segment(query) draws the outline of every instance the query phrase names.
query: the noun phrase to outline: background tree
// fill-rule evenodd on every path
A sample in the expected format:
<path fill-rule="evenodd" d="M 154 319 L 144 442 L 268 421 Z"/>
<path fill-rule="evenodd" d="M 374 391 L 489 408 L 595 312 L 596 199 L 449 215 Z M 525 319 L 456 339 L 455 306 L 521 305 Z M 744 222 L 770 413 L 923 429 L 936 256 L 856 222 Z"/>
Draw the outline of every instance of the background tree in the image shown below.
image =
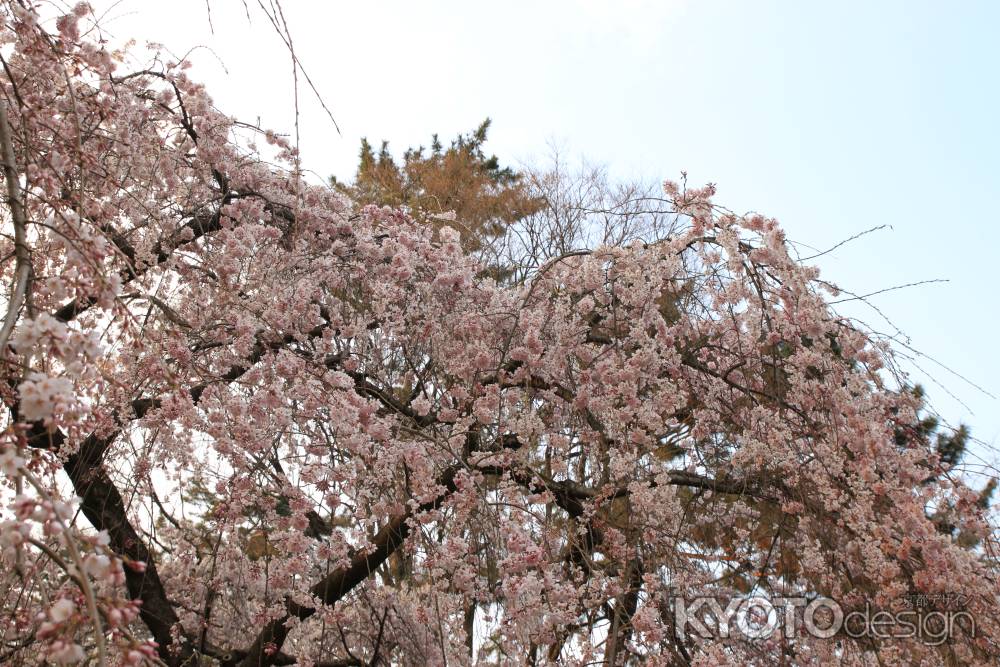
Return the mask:
<path fill-rule="evenodd" d="M 483 152 L 491 122 L 487 118 L 471 133 L 458 135 L 446 149 L 434 134 L 429 151 L 422 146 L 406 149 L 401 165 L 392 157 L 388 142 L 383 141 L 377 153 L 366 139 L 362 139 L 358 169 L 353 182 L 347 186 L 331 178 L 332 183 L 360 205 L 371 204 L 404 207 L 415 218 L 437 227 L 447 223 L 460 231 L 463 247 L 472 251 L 478 250 L 483 243 L 503 234 L 509 226 L 538 210 L 540 204 L 528 191 L 522 175 L 508 166 L 501 166 L 498 157 Z"/>

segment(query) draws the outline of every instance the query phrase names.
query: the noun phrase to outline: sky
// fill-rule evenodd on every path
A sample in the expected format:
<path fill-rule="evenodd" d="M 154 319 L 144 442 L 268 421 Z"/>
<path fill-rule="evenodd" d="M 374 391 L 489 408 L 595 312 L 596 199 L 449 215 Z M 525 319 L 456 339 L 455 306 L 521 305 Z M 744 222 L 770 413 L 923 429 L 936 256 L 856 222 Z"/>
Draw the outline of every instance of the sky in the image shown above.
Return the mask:
<path fill-rule="evenodd" d="M 892 226 L 853 241 L 816 260 L 825 278 L 859 295 L 926 280 L 945 280 L 871 296 L 872 308 L 855 301 L 836 306 L 881 332 L 903 331 L 915 357 L 911 380 L 926 385 L 932 405 L 949 424 L 967 423 L 981 442 L 973 455 L 996 463 L 1000 437 L 1000 371 L 997 268 L 1000 263 L 1000 88 L 995 84 L 1000 58 L 1000 3 L 983 0 L 842 2 L 671 0 L 452 2 L 387 0 L 354 3 L 284 0 L 282 7 L 298 57 L 340 127 L 339 133 L 304 81 L 299 80 L 300 144 L 305 166 L 319 177 L 351 178 L 361 138 L 388 139 L 396 150 L 469 131 L 487 116 L 494 120 L 487 147 L 510 164 L 540 162 L 554 143 L 564 153 L 606 166 L 615 177 L 661 180 L 687 172 L 690 183 L 716 182 L 719 203 L 738 211 L 754 210 L 777 218 L 806 256 L 878 225 Z M 195 63 L 189 74 L 206 84 L 218 107 L 240 119 L 291 134 L 296 121 L 291 56 L 254 0 L 176 0 L 161 2 L 92 0 L 111 39 L 158 42 Z"/>

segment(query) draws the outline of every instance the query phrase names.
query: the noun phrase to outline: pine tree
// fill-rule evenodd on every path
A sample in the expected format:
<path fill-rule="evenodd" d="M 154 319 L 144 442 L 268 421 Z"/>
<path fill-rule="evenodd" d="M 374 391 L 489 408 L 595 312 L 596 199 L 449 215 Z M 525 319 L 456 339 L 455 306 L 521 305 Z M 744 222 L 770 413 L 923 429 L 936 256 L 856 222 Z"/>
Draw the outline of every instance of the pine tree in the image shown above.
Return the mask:
<path fill-rule="evenodd" d="M 448 224 L 460 230 L 463 246 L 470 251 L 477 251 L 490 239 L 498 237 L 511 225 L 538 210 L 541 204 L 528 190 L 521 173 L 508 166 L 502 166 L 496 155 L 488 155 L 484 150 L 491 122 L 487 117 L 471 134 L 459 134 L 446 149 L 437 134 L 433 135 L 429 150 L 423 146 L 407 148 L 400 163 L 393 157 L 387 141 L 383 141 L 377 152 L 367 139 L 362 139 L 357 173 L 352 184 L 342 184 L 334 176 L 330 181 L 360 205 L 371 204 L 406 207 L 416 219 L 438 226 Z"/>

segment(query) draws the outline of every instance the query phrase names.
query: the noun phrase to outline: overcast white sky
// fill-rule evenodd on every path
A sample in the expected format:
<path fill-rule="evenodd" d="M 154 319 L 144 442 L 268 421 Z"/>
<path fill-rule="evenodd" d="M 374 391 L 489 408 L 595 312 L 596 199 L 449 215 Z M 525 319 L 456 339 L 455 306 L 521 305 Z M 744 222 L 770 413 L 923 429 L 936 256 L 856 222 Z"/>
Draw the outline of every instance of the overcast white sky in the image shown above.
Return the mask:
<path fill-rule="evenodd" d="M 298 54 L 341 127 L 339 136 L 306 87 L 302 88 L 302 152 L 306 166 L 321 175 L 351 176 L 361 136 L 389 139 L 397 150 L 471 129 L 487 115 L 495 119 L 489 147 L 507 162 L 545 156 L 547 141 L 607 166 L 617 175 L 660 180 L 686 170 L 692 182 L 717 182 L 720 203 L 737 210 L 756 210 L 778 217 L 795 241 L 824 249 L 864 229 L 887 223 L 893 228 L 856 241 L 821 259 L 825 277 L 858 294 L 939 277 L 950 281 L 874 296 L 871 301 L 911 338 L 913 347 L 1000 396 L 997 278 L 1000 198 L 1000 93 L 995 81 L 1000 60 L 1000 2 L 816 2 L 666 0 L 449 2 L 313 2 L 285 0 L 283 7 Z M 218 106 L 240 118 L 287 132 L 294 126 L 290 56 L 253 0 L 248 0 L 250 21 L 238 0 L 211 0 L 212 33 L 205 0 L 123 1 L 111 8 L 102 25 L 118 40 L 158 41 L 180 56 L 194 47 L 192 77 L 206 82 Z M 913 380 L 926 384 L 935 407 L 952 423 L 966 422 L 989 445 L 1000 444 L 1000 403 L 923 357 L 916 362 L 944 387 L 915 370 Z M 852 309 L 877 330 L 893 329 L 872 309 Z M 107 0 L 92 0 L 99 10 L 113 5 Z"/>

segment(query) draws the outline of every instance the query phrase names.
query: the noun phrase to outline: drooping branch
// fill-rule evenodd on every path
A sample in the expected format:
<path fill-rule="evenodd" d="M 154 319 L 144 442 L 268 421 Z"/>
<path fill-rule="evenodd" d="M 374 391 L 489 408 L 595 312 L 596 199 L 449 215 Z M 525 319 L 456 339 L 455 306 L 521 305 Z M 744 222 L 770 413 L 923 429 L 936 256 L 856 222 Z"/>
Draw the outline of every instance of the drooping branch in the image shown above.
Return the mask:
<path fill-rule="evenodd" d="M 157 242 L 152 251 L 156 263 L 142 267 L 135 266 L 134 257 L 124 252 L 128 265 L 119 272 L 122 285 L 126 285 L 139 277 L 155 266 L 161 265 L 169 259 L 177 248 L 189 244 L 206 235 L 221 229 L 221 215 L 217 212 L 211 215 L 195 215 L 167 238 Z M 96 304 L 98 300 L 94 297 L 75 298 L 66 303 L 53 313 L 53 317 L 62 322 L 69 322 Z M 125 240 L 119 237 L 119 249 Z"/>
<path fill-rule="evenodd" d="M 62 466 L 81 502 L 81 510 L 95 529 L 107 532 L 110 549 L 127 563 L 124 572 L 130 599 L 141 601 L 140 617 L 157 643 L 160 658 L 169 665 L 182 664 L 192 653 L 187 641 L 177 650 L 173 650 L 172 628 L 179 623 L 179 619 L 168 599 L 165 588 L 157 571 L 155 560 L 129 520 L 123 498 L 103 466 L 104 454 L 121 432 L 117 431 L 103 438 L 93 433 L 85 439 L 75 453 L 66 458 Z M 49 430 L 39 422 L 30 425 L 26 435 L 27 444 L 55 449 L 65 443 L 67 436 L 60 430 Z M 11 407 L 13 419 L 17 420 L 17 405 Z M 137 567 L 128 566 L 130 562 L 137 563 Z"/>
<path fill-rule="evenodd" d="M 355 556 L 348 566 L 333 571 L 312 587 L 311 594 L 323 604 L 329 606 L 338 602 L 360 584 L 370 578 L 383 563 L 403 545 L 410 532 L 410 521 L 418 514 L 434 510 L 439 507 L 456 491 L 455 476 L 460 467 L 453 466 L 446 469 L 438 478 L 437 484 L 445 489 L 432 499 L 414 508 L 408 505 L 406 511 L 391 520 L 379 530 L 372 540 L 370 548 Z M 260 632 L 247 650 L 234 652 L 234 659 L 222 662 L 223 667 L 268 667 L 275 664 L 274 655 L 281 648 L 289 632 L 288 623 L 292 618 L 307 619 L 316 613 L 316 607 L 299 604 L 290 599 L 286 599 L 286 614 L 269 622 Z"/>
<path fill-rule="evenodd" d="M 126 560 L 125 577 L 130 598 L 141 601 L 140 616 L 157 643 L 160 658 L 171 665 L 185 664 L 194 652 L 187 639 L 182 639 L 179 647 L 174 645 L 172 629 L 179 624 L 179 618 L 168 600 L 164 586 L 157 571 L 155 560 L 129 520 L 123 498 L 102 464 L 103 455 L 114 438 L 96 438 L 92 436 L 87 439 L 78 452 L 67 459 L 64 468 L 81 500 L 81 509 L 92 525 L 108 533 L 111 549 Z M 130 560 L 142 565 L 138 570 L 128 565 Z"/>
<path fill-rule="evenodd" d="M 157 571 L 155 560 L 129 519 L 123 498 L 103 466 L 105 452 L 120 434 L 120 430 L 104 438 L 92 433 L 82 442 L 77 452 L 67 458 L 63 466 L 81 503 L 81 510 L 96 530 L 108 531 L 110 549 L 122 559 L 142 564 L 139 568 L 125 567 L 126 584 L 131 599 L 141 601 L 140 616 L 157 643 L 160 657 L 169 664 L 182 664 L 193 655 L 193 648 L 188 638 L 183 638 L 179 647 L 175 646 L 172 629 L 179 624 L 179 618 L 169 602 L 164 585 Z M 289 334 L 278 341 L 265 342 L 259 339 L 245 362 L 234 366 L 218 379 L 224 382 L 233 382 L 250 370 L 269 351 L 276 350 L 295 341 Z M 48 429 L 41 421 L 29 425 L 25 440 L 29 446 L 56 451 L 66 442 L 65 433 L 59 429 Z M 149 410 L 160 406 L 161 399 L 136 399 L 131 405 L 132 413 L 127 420 L 142 418 Z M 207 385 L 202 383 L 188 391 L 193 403 L 198 403 Z M 18 419 L 17 408 L 14 404 L 12 410 L 14 421 Z M 310 334 L 319 335 L 321 331 L 317 330 Z"/>
<path fill-rule="evenodd" d="M 30 252 L 27 245 L 26 234 L 27 221 L 20 190 L 19 175 L 17 171 L 6 105 L 4 101 L 0 99 L 0 155 L 3 161 L 3 171 L 6 184 L 8 205 L 10 209 L 14 229 L 15 263 L 14 280 L 7 309 L 0 332 L 0 352 L 5 349 L 27 292 L 31 271 Z"/>
<path fill-rule="evenodd" d="M 642 585 L 643 566 L 641 559 L 636 556 L 630 559 L 625 569 L 627 587 L 614 606 L 611 623 L 606 641 L 607 645 L 605 662 L 610 667 L 616 667 L 619 663 L 619 655 L 624 656 L 627 644 L 632 632 L 631 621 L 638 607 L 639 595 Z M 621 663 L 625 664 L 626 657 Z"/>

